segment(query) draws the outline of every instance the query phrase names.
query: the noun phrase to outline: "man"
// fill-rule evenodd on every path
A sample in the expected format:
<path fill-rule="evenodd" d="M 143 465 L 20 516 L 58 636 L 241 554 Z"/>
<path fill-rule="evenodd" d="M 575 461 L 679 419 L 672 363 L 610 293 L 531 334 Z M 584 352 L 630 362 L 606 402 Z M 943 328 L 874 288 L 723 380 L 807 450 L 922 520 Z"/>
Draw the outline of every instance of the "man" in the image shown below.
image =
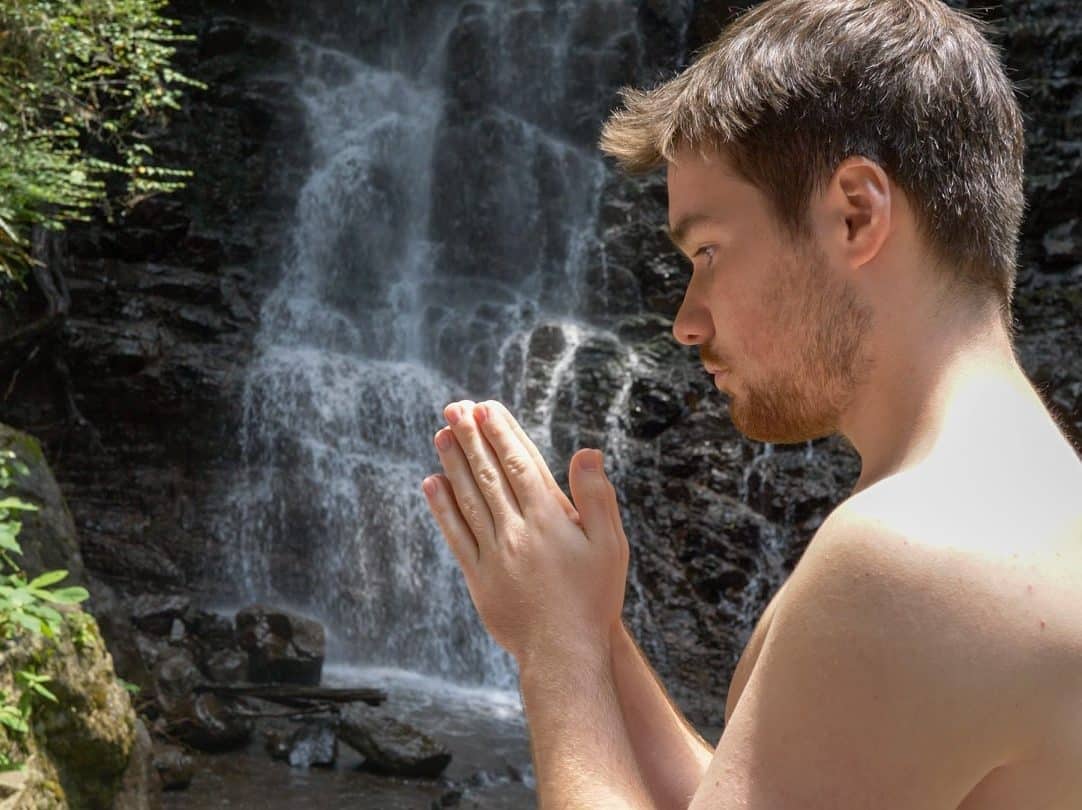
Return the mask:
<path fill-rule="evenodd" d="M 518 661 L 542 807 L 841 809 L 1079 810 L 1082 795 L 1082 464 L 1019 367 L 1013 352 L 1010 309 L 1022 201 L 1022 123 L 1010 84 L 976 22 L 936 0 L 775 0 L 744 14 L 683 74 L 649 92 L 629 91 L 602 133 L 602 148 L 631 170 L 667 169 L 670 234 L 693 268 L 673 334 L 698 352 L 729 401 L 733 423 L 752 439 L 794 443 L 840 431 L 861 455 L 862 472 L 852 495 L 824 521 L 792 575 L 765 611 L 732 677 L 722 738 L 713 751 L 683 720 L 620 622 L 628 552 L 615 495 L 595 450 L 581 450 L 571 459 L 569 503 L 530 442 L 502 405 L 453 403 L 435 440 L 445 475 L 427 478 L 423 487 L 488 630 Z"/>

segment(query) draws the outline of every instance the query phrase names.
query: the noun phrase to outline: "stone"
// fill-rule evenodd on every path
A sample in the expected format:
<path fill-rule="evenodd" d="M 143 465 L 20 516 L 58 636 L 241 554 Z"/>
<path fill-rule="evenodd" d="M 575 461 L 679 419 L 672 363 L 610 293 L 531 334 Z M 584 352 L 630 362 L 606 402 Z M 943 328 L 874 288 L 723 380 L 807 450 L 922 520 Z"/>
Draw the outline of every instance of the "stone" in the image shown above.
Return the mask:
<path fill-rule="evenodd" d="M 18 540 L 23 553 L 17 557 L 18 563 L 31 577 L 48 570 L 62 569 L 69 572 L 62 585 L 85 584 L 85 573 L 74 521 L 38 440 L 32 436 L 0 422 L 0 450 L 13 451 L 16 459 L 27 467 L 27 475 L 14 471 L 10 487 L 4 491 L 3 496 L 17 498 L 38 508 L 34 511 L 19 511 L 16 515 L 21 524 Z"/>
<path fill-rule="evenodd" d="M 175 621 L 180 619 L 190 607 L 192 601 L 189 597 L 178 595 L 167 595 L 145 594 L 132 599 L 130 612 L 132 623 L 141 630 L 160 636 L 165 636 L 171 633 Z"/>
<path fill-rule="evenodd" d="M 236 614 L 235 620 L 238 642 L 249 658 L 249 680 L 256 682 L 271 682 L 316 685 L 320 684 L 325 645 L 325 632 L 320 623 L 289 612 L 260 605 L 253 605 L 243 609 Z"/>
<path fill-rule="evenodd" d="M 450 763 L 451 753 L 424 733 L 382 710 L 358 704 L 352 704 L 342 709 L 337 737 L 364 757 L 363 768 L 374 772 L 405 777 L 437 778 Z"/>
<path fill-rule="evenodd" d="M 232 708 L 232 704 L 210 693 L 200 693 L 188 704 L 186 715 L 173 717 L 171 727 L 175 736 L 195 748 L 210 752 L 228 751 L 244 747 L 250 738 L 252 729 L 251 720 L 237 714 Z"/>
<path fill-rule="evenodd" d="M 53 639 L 21 632 L 0 647 L 0 691 L 11 696 L 19 690 L 14 683 L 14 673 L 27 668 L 49 678 L 48 687 L 58 701 L 36 701 L 29 733 L 22 737 L 21 751 L 17 755 L 25 764 L 25 771 L 12 782 L 5 783 L 9 792 L 4 807 L 110 807 L 126 785 L 138 784 L 140 764 L 139 727 L 129 696 L 117 680 L 110 659 L 93 617 L 76 608 L 66 610 L 59 631 Z"/>
<path fill-rule="evenodd" d="M 313 767 L 333 767 L 336 761 L 338 739 L 333 728 L 328 723 L 312 722 L 302 725 L 294 731 L 288 742 L 287 760 L 291 766 L 304 768 Z"/>
<path fill-rule="evenodd" d="M 110 810 L 160 810 L 162 786 L 160 780 L 154 771 L 156 764 L 154 746 L 149 733 L 142 719 L 137 719 L 135 725 L 135 741 L 128 767 L 125 772 L 117 795 Z"/>
<path fill-rule="evenodd" d="M 220 683 L 238 683 L 247 679 L 249 665 L 248 654 L 242 650 L 225 649 L 212 653 L 206 660 L 203 666 L 203 670 L 211 680 Z"/>
<path fill-rule="evenodd" d="M 179 746 L 160 743 L 155 745 L 154 750 L 153 764 L 159 777 L 163 789 L 167 791 L 176 790 L 183 790 L 189 786 L 194 776 L 194 759 Z"/>

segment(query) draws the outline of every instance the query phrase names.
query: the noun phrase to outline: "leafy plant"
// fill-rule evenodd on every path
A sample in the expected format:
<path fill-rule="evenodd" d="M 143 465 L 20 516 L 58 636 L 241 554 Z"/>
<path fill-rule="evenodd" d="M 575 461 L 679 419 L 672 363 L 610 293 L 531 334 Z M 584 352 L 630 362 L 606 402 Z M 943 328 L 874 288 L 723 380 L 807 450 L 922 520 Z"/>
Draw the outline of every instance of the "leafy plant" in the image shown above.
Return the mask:
<path fill-rule="evenodd" d="M 49 638 L 55 638 L 63 626 L 63 615 L 52 605 L 74 605 L 88 598 L 88 592 L 81 586 L 55 588 L 69 573 L 64 570 L 47 571 L 29 580 L 10 555 L 23 553 L 17 537 L 21 529 L 21 522 L 12 516 L 17 511 L 36 511 L 38 507 L 11 496 L 0 498 L 0 640 L 6 640 L 18 633 L 28 631 Z M 11 696 L 0 690 L 0 727 L 5 737 L 26 735 L 34 696 L 57 702 L 56 696 L 44 685 L 50 678 L 31 669 L 23 669 L 15 673 L 14 682 L 22 691 Z M 0 496 L 8 490 L 13 480 L 13 471 L 25 475 L 30 472 L 11 450 L 2 450 L 0 454 Z M 0 771 L 21 767 L 21 763 L 6 752 L 0 751 Z"/>
<path fill-rule="evenodd" d="M 31 259 L 27 238 L 32 225 L 58 230 L 67 221 L 87 219 L 93 207 L 112 199 L 127 207 L 150 195 L 179 189 L 190 172 L 157 164 L 148 138 L 169 112 L 178 109 L 182 87 L 204 87 L 170 67 L 178 43 L 192 38 L 175 33 L 177 22 L 159 15 L 168 0 L 0 0 L 0 293 L 5 282 L 20 284 Z"/>

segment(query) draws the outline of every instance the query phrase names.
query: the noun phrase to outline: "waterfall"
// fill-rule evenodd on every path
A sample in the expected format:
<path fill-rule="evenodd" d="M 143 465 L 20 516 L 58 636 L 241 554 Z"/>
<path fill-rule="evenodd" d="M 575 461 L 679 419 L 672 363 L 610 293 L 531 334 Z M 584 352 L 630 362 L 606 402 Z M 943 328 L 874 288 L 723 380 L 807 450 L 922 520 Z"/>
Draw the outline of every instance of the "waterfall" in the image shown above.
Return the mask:
<path fill-rule="evenodd" d="M 514 663 L 489 640 L 475 614 L 457 567 L 427 510 L 418 484 L 438 467 L 430 439 L 442 422 L 442 406 L 453 399 L 499 397 L 511 405 L 549 458 L 558 393 L 568 388 L 577 350 L 603 333 L 584 318 L 585 270 L 597 248 L 597 209 L 605 173 L 600 155 L 581 131 L 584 105 L 603 112 L 609 90 L 601 83 L 580 97 L 606 59 L 626 58 L 626 35 L 613 47 L 597 39 L 601 30 L 634 31 L 634 8 L 623 2 L 446 2 L 420 26 L 389 5 L 386 33 L 378 47 L 359 43 L 354 53 L 298 39 L 294 48 L 313 161 L 296 206 L 290 254 L 261 312 L 261 328 L 244 388 L 241 467 L 225 512 L 235 546 L 233 579 L 242 598 L 289 604 L 326 622 L 332 640 L 331 657 L 358 664 L 402 667 L 467 683 L 512 686 Z"/>

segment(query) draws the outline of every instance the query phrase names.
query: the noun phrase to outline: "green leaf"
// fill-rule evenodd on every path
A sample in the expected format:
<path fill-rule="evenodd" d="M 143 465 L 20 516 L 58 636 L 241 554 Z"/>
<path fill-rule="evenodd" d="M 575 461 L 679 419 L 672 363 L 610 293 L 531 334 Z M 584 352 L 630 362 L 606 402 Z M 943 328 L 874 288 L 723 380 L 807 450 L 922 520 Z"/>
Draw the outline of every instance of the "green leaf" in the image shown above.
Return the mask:
<path fill-rule="evenodd" d="M 68 575 L 68 571 L 64 570 L 54 570 L 43 573 L 29 583 L 29 588 L 44 588 L 54 584 L 62 580 Z"/>
<path fill-rule="evenodd" d="M 43 598 L 55 603 L 64 604 L 77 604 L 89 598 L 89 593 L 84 587 L 78 586 L 70 587 L 49 591 L 42 591 Z"/>
<path fill-rule="evenodd" d="M 13 497 L 0 500 L 0 509 L 32 511 L 39 511 L 39 507 L 21 500 Z"/>

